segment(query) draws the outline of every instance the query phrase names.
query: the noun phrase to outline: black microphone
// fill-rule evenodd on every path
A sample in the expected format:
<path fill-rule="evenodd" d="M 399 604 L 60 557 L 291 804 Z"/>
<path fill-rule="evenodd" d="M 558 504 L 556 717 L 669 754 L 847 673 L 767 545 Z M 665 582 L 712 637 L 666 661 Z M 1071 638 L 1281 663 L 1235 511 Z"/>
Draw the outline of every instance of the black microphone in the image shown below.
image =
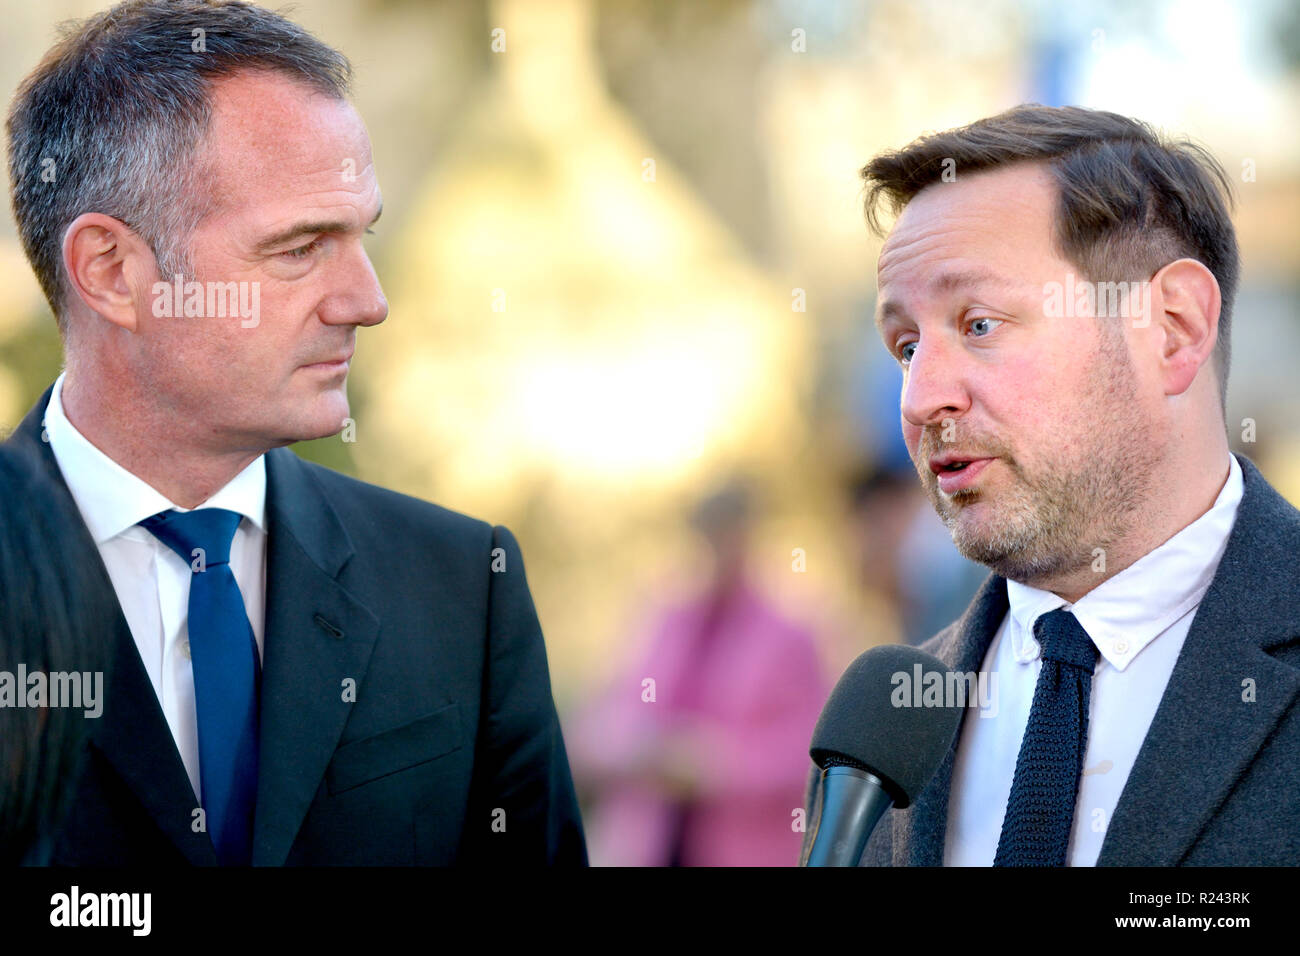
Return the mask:
<path fill-rule="evenodd" d="M 951 690 L 962 682 L 950 680 L 948 668 L 938 658 L 910 646 L 885 645 L 862 653 L 841 676 L 820 716 L 812 737 L 810 756 L 821 769 L 822 800 L 806 866 L 857 866 L 875 825 L 890 806 L 906 808 L 928 784 L 954 742 L 964 709 L 964 685 L 958 694 Z"/>

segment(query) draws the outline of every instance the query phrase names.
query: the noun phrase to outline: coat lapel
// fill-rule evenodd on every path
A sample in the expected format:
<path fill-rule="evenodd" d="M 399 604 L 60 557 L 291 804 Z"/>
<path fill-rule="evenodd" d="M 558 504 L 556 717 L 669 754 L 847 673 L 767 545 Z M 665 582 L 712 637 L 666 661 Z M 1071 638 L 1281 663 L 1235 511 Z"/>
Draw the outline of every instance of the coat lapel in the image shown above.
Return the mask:
<path fill-rule="evenodd" d="M 1244 490 L 1237 517 L 1218 570 L 1197 611 L 1167 687 L 1108 827 L 1097 865 L 1166 866 L 1179 865 L 1300 692 L 1300 672 L 1269 655 L 1270 651 L 1300 635 L 1300 616 L 1294 600 L 1300 588 L 1294 557 L 1300 549 L 1300 528 L 1293 508 L 1267 484 L 1249 458 L 1236 456 L 1243 472 Z M 1246 680 L 1253 681 L 1253 700 L 1245 700 Z"/>
<path fill-rule="evenodd" d="M 908 811 L 893 813 L 892 861 L 895 866 L 943 866 L 949 792 L 956 752 L 961 736 L 960 728 L 939 770 Z M 992 573 L 984 583 L 964 615 L 941 636 L 936 654 L 951 670 L 977 672 L 982 669 L 985 655 L 1008 608 L 1005 579 Z"/>
<path fill-rule="evenodd" d="M 268 530 L 266 616 L 261 704 L 259 785 L 254 830 L 253 865 L 283 865 L 340 738 L 351 705 L 343 700 L 344 680 L 351 679 L 361 686 L 379 627 L 378 618 L 340 583 L 339 578 L 354 549 L 339 519 L 307 465 L 285 447 L 267 452 L 267 504 Z"/>
<path fill-rule="evenodd" d="M 192 829 L 193 811 L 199 805 L 125 618 L 119 608 L 106 629 L 106 638 L 113 646 L 104 710 L 89 739 L 127 785 L 158 827 L 192 865 L 217 865 L 215 852 L 206 834 Z M 6 444 L 24 455 L 50 494 L 63 497 L 72 515 L 78 512 L 44 432 L 43 419 L 52 389 L 48 388 Z M 85 523 L 77 520 L 66 532 L 78 538 L 77 549 L 96 563 L 103 587 L 109 595 L 115 592 Z"/>
<path fill-rule="evenodd" d="M 193 831 L 194 810 L 201 805 L 193 790 L 151 683 L 127 625 L 119 609 L 114 636 L 116 646 L 103 718 L 92 737 L 92 744 L 105 756 L 164 834 L 191 864 L 215 866 L 219 863 L 207 833 Z"/>

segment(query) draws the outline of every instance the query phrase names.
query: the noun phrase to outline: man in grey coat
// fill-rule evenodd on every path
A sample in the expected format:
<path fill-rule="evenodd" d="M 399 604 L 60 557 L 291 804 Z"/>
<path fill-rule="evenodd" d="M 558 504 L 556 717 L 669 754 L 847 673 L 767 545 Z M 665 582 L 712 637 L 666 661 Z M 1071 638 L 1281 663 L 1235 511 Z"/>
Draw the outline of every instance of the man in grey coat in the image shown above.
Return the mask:
<path fill-rule="evenodd" d="M 1269 485 L 1247 457 L 1229 454 L 1225 422 L 1230 320 L 1239 269 L 1227 176 L 1208 152 L 1114 113 L 1025 105 L 874 158 L 863 170 L 870 223 L 882 203 L 899 215 L 879 256 L 877 323 L 885 346 L 903 368 L 902 431 L 923 486 L 961 553 L 993 571 L 964 615 L 922 646 L 956 671 L 984 675 L 993 699 L 972 702 L 937 774 L 908 808 L 889 810 L 866 845 L 862 865 L 1282 865 L 1300 862 L 1300 707 L 1300 612 L 1296 608 L 1300 514 Z M 816 814 L 821 777 L 813 767 L 806 805 Z"/>

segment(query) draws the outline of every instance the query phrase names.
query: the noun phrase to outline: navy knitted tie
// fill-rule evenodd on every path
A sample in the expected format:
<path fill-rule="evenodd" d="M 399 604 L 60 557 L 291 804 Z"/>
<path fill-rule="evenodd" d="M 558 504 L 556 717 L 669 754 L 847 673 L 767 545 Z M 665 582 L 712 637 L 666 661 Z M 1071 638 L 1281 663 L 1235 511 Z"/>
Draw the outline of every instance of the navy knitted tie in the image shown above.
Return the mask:
<path fill-rule="evenodd" d="M 255 639 L 229 560 L 230 547 L 241 516 L 233 511 L 210 508 L 183 513 L 172 510 L 155 515 L 139 523 L 190 565 L 192 573 L 188 601 L 188 628 L 194 683 L 200 758 L 201 802 L 210 836 L 221 865 L 248 865 L 251 861 L 252 827 L 257 785 L 260 664 Z"/>
<path fill-rule="evenodd" d="M 1040 616 L 1034 626 L 1035 637 L 1041 647 L 1042 664 L 1017 762 L 1009 799 L 994 862 L 995 866 L 1065 866 L 1080 776 L 1086 751 L 1088 712 L 1092 677 L 1097 661 L 1096 647 L 1071 611 L 1061 608 Z"/>

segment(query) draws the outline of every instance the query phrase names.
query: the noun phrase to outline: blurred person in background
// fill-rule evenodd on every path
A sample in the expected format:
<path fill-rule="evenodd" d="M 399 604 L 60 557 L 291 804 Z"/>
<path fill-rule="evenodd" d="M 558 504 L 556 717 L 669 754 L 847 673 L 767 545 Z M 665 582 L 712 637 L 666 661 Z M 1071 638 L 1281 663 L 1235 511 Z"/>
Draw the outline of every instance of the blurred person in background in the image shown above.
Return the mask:
<path fill-rule="evenodd" d="M 895 607 L 900 617 L 904 643 L 918 645 L 962 612 L 987 576 L 987 569 L 961 555 L 916 482 L 914 471 L 882 465 L 862 470 L 850 480 L 849 526 L 862 587 L 876 590 Z"/>
<path fill-rule="evenodd" d="M 692 521 L 709 551 L 710 573 L 700 592 L 655 617 L 649 629 L 649 641 L 603 696 L 572 723 L 572 748 L 576 775 L 595 804 L 588 819 L 594 863 L 607 865 L 738 866 L 794 866 L 800 845 L 796 824 L 809 739 L 828 687 L 811 629 L 787 616 L 764 593 L 751 574 L 752 491 L 736 481 L 708 497 L 697 508 Z"/>
<path fill-rule="evenodd" d="M 912 477 L 895 469 L 878 466 L 865 466 L 851 475 L 848 482 L 848 526 L 851 537 L 851 545 L 861 585 L 874 590 L 902 613 L 905 583 L 899 572 L 898 552 L 919 495 Z"/>

